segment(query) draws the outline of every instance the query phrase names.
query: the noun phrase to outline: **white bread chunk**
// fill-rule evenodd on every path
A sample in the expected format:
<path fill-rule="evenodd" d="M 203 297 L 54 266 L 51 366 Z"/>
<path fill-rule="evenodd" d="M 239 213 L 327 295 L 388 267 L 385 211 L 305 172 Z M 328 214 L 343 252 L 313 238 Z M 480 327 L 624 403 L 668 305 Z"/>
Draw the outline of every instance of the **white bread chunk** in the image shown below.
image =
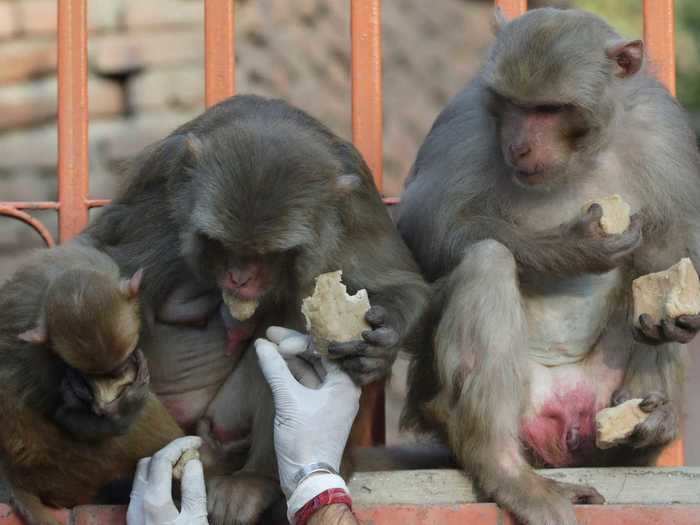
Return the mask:
<path fill-rule="evenodd" d="M 181 480 L 184 472 L 184 468 L 187 463 L 191 460 L 200 458 L 198 450 L 194 449 L 185 450 L 175 465 L 173 466 L 172 473 L 173 478 L 177 480 Z"/>
<path fill-rule="evenodd" d="M 222 293 L 223 300 L 228 308 L 230 313 L 233 318 L 239 321 L 245 321 L 252 317 L 258 306 L 258 300 L 247 300 L 241 299 L 230 293 L 226 289 Z"/>
<path fill-rule="evenodd" d="M 631 399 L 617 406 L 604 409 L 600 411 L 596 414 L 596 446 L 600 449 L 605 449 L 613 447 L 625 441 L 632 433 L 636 425 L 644 421 L 650 414 L 643 411 L 639 406 L 642 401 L 641 397 L 635 399 Z"/>
<path fill-rule="evenodd" d="M 370 307 L 366 289 L 362 289 L 352 296 L 347 294 L 346 286 L 341 282 L 342 270 L 319 275 L 316 279 L 314 294 L 302 301 L 302 312 L 305 317 L 307 331 L 313 338 L 317 351 L 322 354 L 327 354 L 328 342 L 345 342 L 361 339 L 362 332 L 370 328 L 365 319 L 365 315 Z"/>
<path fill-rule="evenodd" d="M 700 282 L 692 262 L 689 258 L 684 258 L 676 264 L 665 271 L 654 273 L 639 277 L 633 281 L 632 286 L 634 305 L 634 324 L 638 326 L 640 314 L 649 314 L 657 323 L 664 319 L 673 319 L 681 315 L 694 315 L 700 313 Z"/>
<path fill-rule="evenodd" d="M 583 208 L 584 213 L 589 209 L 592 204 L 600 204 L 603 213 L 600 221 L 600 225 L 605 234 L 620 234 L 627 230 L 630 224 L 630 206 L 618 195 L 616 194 L 611 196 L 593 200 L 586 203 Z"/>

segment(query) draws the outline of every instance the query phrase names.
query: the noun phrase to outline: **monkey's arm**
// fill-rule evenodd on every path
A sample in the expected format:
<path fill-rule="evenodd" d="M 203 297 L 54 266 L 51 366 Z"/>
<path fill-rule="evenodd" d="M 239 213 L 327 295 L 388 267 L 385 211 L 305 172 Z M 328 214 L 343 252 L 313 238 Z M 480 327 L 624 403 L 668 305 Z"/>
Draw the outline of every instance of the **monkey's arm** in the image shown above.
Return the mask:
<path fill-rule="evenodd" d="M 483 216 L 471 216 L 457 228 L 445 234 L 444 240 L 440 245 L 440 253 L 434 256 L 434 260 L 443 260 L 447 270 L 460 262 L 466 249 L 479 240 L 493 239 L 508 247 L 516 261 L 521 276 L 530 274 L 564 276 L 606 272 L 622 264 L 623 260 L 635 250 L 641 241 L 641 219 L 634 216 L 628 230 L 618 235 L 605 235 L 599 226 L 602 210 L 599 205 L 593 205 L 587 212 L 569 222 L 547 230 L 529 231 L 503 219 Z"/>
<path fill-rule="evenodd" d="M 168 324 L 193 325 L 195 326 L 206 325 L 207 321 L 216 311 L 221 301 L 221 296 L 217 289 L 207 289 L 195 282 L 185 282 L 173 290 L 158 309 L 156 317 L 158 321 Z"/>

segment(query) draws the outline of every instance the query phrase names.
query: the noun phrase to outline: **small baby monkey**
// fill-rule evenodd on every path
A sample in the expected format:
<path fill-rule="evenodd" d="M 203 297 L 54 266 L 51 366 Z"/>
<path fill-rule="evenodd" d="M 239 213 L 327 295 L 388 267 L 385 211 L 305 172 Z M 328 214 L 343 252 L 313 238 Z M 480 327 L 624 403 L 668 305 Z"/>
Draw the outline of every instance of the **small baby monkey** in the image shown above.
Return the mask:
<path fill-rule="evenodd" d="M 0 464 L 12 488 L 12 504 L 28 523 L 46 525 L 57 523 L 44 506 L 66 507 L 95 502 L 99 492 L 111 482 L 132 477 L 139 458 L 151 455 L 172 440 L 182 435 L 182 431 L 148 388 L 149 374 L 145 359 L 138 347 L 141 326 L 138 295 L 142 272 L 138 270 L 131 278 L 122 279 L 117 266 L 110 257 L 88 246 L 76 243 L 40 251 L 0 289 L 0 411 L 3 421 L 0 427 Z"/>

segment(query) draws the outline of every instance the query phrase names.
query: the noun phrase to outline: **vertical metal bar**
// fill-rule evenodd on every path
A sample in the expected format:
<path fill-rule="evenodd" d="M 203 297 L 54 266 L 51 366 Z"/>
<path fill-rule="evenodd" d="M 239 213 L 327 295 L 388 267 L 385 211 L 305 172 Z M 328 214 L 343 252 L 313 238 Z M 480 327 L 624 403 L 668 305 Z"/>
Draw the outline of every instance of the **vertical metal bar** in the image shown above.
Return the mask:
<path fill-rule="evenodd" d="M 373 174 L 377 189 L 382 190 L 383 145 L 382 138 L 382 71 L 381 42 L 381 0 L 351 0 L 352 94 L 352 119 L 353 141 L 367 162 Z M 360 403 L 360 410 L 351 435 L 351 443 L 355 446 L 370 446 L 385 443 L 385 433 L 384 381 L 365 387 Z"/>
<path fill-rule="evenodd" d="M 381 37 L 381 0 L 352 0 L 351 7 L 352 71 L 352 117 L 353 141 L 366 160 L 373 174 L 377 187 L 381 192 L 382 186 L 383 146 L 382 141 L 382 76 Z"/>
<path fill-rule="evenodd" d="M 206 106 L 209 107 L 234 94 L 235 86 L 235 0 L 205 0 L 205 88 Z"/>
<path fill-rule="evenodd" d="M 644 12 L 644 37 L 647 53 L 654 67 L 658 79 L 675 95 L 676 86 L 675 69 L 675 33 L 674 0 L 644 0 L 643 4 Z M 657 461 L 657 466 L 682 466 L 685 461 L 683 440 L 679 438 L 664 449 Z"/>
<path fill-rule="evenodd" d="M 88 209 L 86 201 L 88 190 L 88 114 L 87 67 L 86 0 L 58 0 L 58 188 L 59 210 L 59 239 L 63 242 L 78 234 L 88 222 Z"/>
<path fill-rule="evenodd" d="M 644 0 L 644 39 L 648 55 L 655 67 L 657 78 L 675 95 L 676 88 L 675 65 L 675 31 L 674 0 Z"/>
<path fill-rule="evenodd" d="M 509 20 L 516 17 L 522 15 L 527 9 L 527 0 L 496 0 L 495 4 L 500 8 L 507 19 Z"/>

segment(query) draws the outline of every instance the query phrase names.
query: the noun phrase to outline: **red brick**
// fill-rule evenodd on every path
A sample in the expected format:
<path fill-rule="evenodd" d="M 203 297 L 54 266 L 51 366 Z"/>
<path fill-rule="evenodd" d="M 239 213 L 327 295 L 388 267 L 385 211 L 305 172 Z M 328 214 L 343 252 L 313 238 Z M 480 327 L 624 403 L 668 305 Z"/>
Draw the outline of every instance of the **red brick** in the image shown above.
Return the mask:
<path fill-rule="evenodd" d="M 146 3 L 142 0 L 127 0 L 124 10 L 124 20 L 127 28 L 161 27 L 186 26 L 202 26 L 204 19 L 204 3 L 194 3 L 174 2 L 170 0 L 150 0 Z"/>
<path fill-rule="evenodd" d="M 403 505 L 363 508 L 355 509 L 355 513 L 362 525 L 462 525 L 466 524 L 491 525 L 499 525 L 499 519 L 500 511 L 496 504 L 479 504 L 444 506 L 413 506 Z"/>
<path fill-rule="evenodd" d="M 11 507 L 0 503 L 0 525 L 24 525 L 23 521 L 15 514 Z M 54 517 L 61 523 L 67 525 L 70 523 L 70 512 L 66 509 L 57 509 L 51 511 Z"/>
<path fill-rule="evenodd" d="M 126 507 L 120 506 L 83 506 L 74 508 L 73 525 L 124 525 L 126 514 Z"/>
<path fill-rule="evenodd" d="M 700 521 L 700 505 L 657 505 L 653 506 L 639 505 L 594 505 L 590 506 L 576 506 L 576 515 L 580 525 L 698 525 Z M 518 525 L 516 521 L 506 514 L 503 525 Z"/>
<path fill-rule="evenodd" d="M 52 34 L 56 32 L 57 16 L 57 0 L 23 0 L 17 3 L 20 27 L 23 32 L 30 34 Z"/>
<path fill-rule="evenodd" d="M 52 40 L 44 42 L 24 41 L 11 42 L 0 45 L 0 85 L 40 76 L 55 71 L 56 67 L 56 43 Z"/>
<path fill-rule="evenodd" d="M 99 73 L 119 73 L 137 70 L 150 65 L 165 65 L 198 62 L 203 61 L 204 51 L 203 31 L 170 31 L 166 33 L 144 33 L 111 35 L 91 38 L 88 52 L 91 65 Z"/>

